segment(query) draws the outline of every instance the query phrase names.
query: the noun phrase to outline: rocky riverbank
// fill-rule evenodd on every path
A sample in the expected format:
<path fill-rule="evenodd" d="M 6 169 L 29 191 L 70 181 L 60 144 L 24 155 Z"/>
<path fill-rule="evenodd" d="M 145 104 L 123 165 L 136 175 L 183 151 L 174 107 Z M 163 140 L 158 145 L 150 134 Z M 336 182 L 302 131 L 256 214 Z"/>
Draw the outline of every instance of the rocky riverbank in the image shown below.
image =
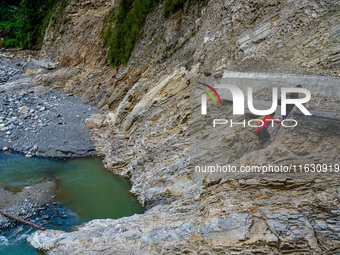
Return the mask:
<path fill-rule="evenodd" d="M 37 223 L 42 224 L 47 220 L 54 217 L 48 214 L 53 210 L 53 199 L 56 193 L 55 188 L 55 183 L 51 181 L 48 181 L 37 184 L 25 187 L 19 192 L 12 192 L 0 187 L 0 208 L 5 211 L 12 214 L 20 217 L 26 220 L 31 220 Z M 23 224 L 19 222 L 4 216 L 0 215 L 0 234 L 5 235 L 14 228 L 18 226 Z"/>
<path fill-rule="evenodd" d="M 31 80 L 35 77 L 25 75 L 25 71 L 28 72 L 33 68 L 37 69 L 37 66 L 28 65 L 24 60 L 16 60 L 3 58 L 1 60 L 4 80 L 9 80 L 0 86 L 0 148 L 6 150 L 12 150 L 25 153 L 28 156 L 38 156 L 59 158 L 80 157 L 87 157 L 96 155 L 95 147 L 91 139 L 89 131 L 86 129 L 85 124 L 86 119 L 97 111 L 95 107 L 84 104 L 79 99 L 72 96 L 72 94 L 66 94 L 60 91 L 55 91 L 38 84 L 33 84 Z M 11 68 L 13 60 L 18 67 L 26 66 L 24 68 L 19 68 L 14 71 Z"/>
<path fill-rule="evenodd" d="M 199 191 L 187 195 L 169 204 L 155 206 L 144 214 L 116 220 L 93 220 L 72 233 L 57 231 L 36 232 L 27 239 L 33 246 L 50 254 L 67 254 L 70 249 L 76 254 L 173 254 L 278 254 L 309 254 L 308 250 L 313 250 L 313 254 L 332 254 L 339 249 L 338 234 L 339 230 L 338 221 L 340 211 L 337 207 L 338 199 L 337 191 L 340 180 L 291 180 L 287 186 L 286 180 L 234 180 L 226 178 L 209 187 L 205 187 L 203 192 Z M 308 192 L 312 188 L 313 193 Z"/>
<path fill-rule="evenodd" d="M 239 1 L 210 0 L 203 8 L 198 1 L 190 1 L 190 7 L 179 10 L 164 18 L 161 4 L 148 16 L 127 66 L 110 67 L 100 33 L 106 15 L 116 2 L 105 0 L 80 2 L 71 0 L 65 9 L 66 23 L 51 25 L 47 31 L 41 57 L 61 63 L 62 67 L 56 72 L 41 75 L 38 81 L 81 97 L 84 101 L 96 104 L 101 111 L 90 122 L 98 154 L 104 157 L 105 167 L 114 173 L 129 177 L 133 185 L 132 190 L 146 207 L 145 214 L 114 220 L 95 220 L 70 233 L 58 231 L 37 231 L 28 239 L 33 246 L 49 254 L 67 254 L 71 249 L 74 254 L 292 254 L 333 254 L 339 252 L 339 174 L 290 178 L 281 176 L 238 178 L 222 175 L 197 174 L 189 165 L 190 160 L 204 156 L 217 163 L 234 165 L 289 164 L 296 165 L 314 163 L 334 165 L 339 162 L 339 134 L 335 132 L 339 125 L 339 120 L 314 116 L 310 119 L 298 116 L 299 127 L 292 129 L 278 128 L 264 149 L 258 151 L 256 144 L 257 138 L 250 128 L 230 128 L 222 126 L 214 130 L 203 122 L 199 109 L 192 104 L 190 92 L 195 90 L 198 82 L 218 84 L 226 71 L 265 73 L 339 76 L 339 1 L 280 1 L 276 0 L 260 1 L 245 0 Z M 323 111 L 334 110 L 338 95 L 320 97 Z M 205 141 L 199 151 L 189 140 L 195 135 Z M 224 101 L 222 106 L 227 108 L 223 118 L 230 117 L 232 106 Z M 215 107 L 210 99 L 209 111 Z M 284 81 L 279 87 L 288 85 Z"/>
<path fill-rule="evenodd" d="M 40 67 L 36 65 L 31 63 L 28 63 L 27 60 L 29 56 L 37 56 L 38 52 L 38 51 L 21 50 L 17 51 L 11 51 L 2 49 L 1 51 L 0 49 L 0 86 L 7 82 L 8 81 L 12 81 L 21 77 L 22 77 L 26 70 L 33 69 L 37 69 Z"/>
<path fill-rule="evenodd" d="M 94 107 L 83 103 L 79 99 L 60 91 L 55 91 L 38 84 L 32 82 L 36 73 L 48 73 L 38 66 L 26 62 L 28 52 L 0 52 L 0 149 L 8 152 L 15 151 L 24 153 L 26 157 L 39 156 L 53 158 L 68 158 L 96 156 L 96 151 L 89 132 L 85 126 L 85 120 L 98 110 Z M 60 204 L 53 202 L 56 192 L 56 183 L 51 181 L 43 181 L 39 183 L 25 187 L 20 191 L 0 187 L 0 208 L 9 213 L 42 225 L 53 224 L 54 227 L 64 223 L 68 225 L 75 220 L 70 218 L 69 212 Z M 16 221 L 0 215 L 0 243 L 4 245 L 30 233 L 32 233 L 32 229 Z"/>
<path fill-rule="evenodd" d="M 20 61 L 16 60 L 12 60 L 2 59 L 0 57 L 0 85 L 1 85 L 9 80 L 14 76 L 17 74 L 19 74 L 22 68 Z"/>
<path fill-rule="evenodd" d="M 39 183 L 30 185 L 23 188 L 8 189 L 0 188 L 0 208 L 5 212 L 14 215 L 23 219 L 47 228 L 62 229 L 71 229 L 75 224 L 79 224 L 79 216 L 75 213 L 60 203 L 54 201 L 56 194 L 56 183 L 53 181 L 47 181 L 45 180 Z M 25 241 L 26 237 L 37 230 L 33 227 L 4 216 L 0 214 L 0 254 L 23 254 L 18 251 L 21 249 L 25 251 L 25 254 L 30 254 Z"/>

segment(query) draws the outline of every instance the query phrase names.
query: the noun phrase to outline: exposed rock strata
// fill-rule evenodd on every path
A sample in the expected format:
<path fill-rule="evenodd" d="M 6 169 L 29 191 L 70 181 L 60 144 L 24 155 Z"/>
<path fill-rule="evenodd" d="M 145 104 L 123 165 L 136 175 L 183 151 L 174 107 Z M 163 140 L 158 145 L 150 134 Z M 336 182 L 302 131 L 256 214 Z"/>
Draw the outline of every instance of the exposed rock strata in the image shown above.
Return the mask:
<path fill-rule="evenodd" d="M 222 179 L 219 183 L 205 187 L 202 192 L 198 191 L 179 199 L 168 205 L 158 205 L 149 210 L 143 215 L 137 215 L 116 220 L 95 220 L 82 227 L 77 231 L 67 234 L 61 231 L 37 232 L 28 239 L 33 246 L 53 254 L 67 254 L 69 250 L 73 248 L 74 254 L 156 254 L 203 254 L 280 254 L 285 253 L 292 254 L 317 253 L 326 252 L 333 253 L 338 249 L 339 241 L 338 237 L 339 227 L 338 186 L 340 180 L 297 180 L 288 182 L 275 180 L 264 180 L 257 183 L 253 181 Z"/>
<path fill-rule="evenodd" d="M 92 131 L 98 154 L 105 157 L 104 164 L 110 171 L 130 178 L 133 185 L 132 191 L 147 208 L 146 213 L 116 220 L 94 220 L 71 234 L 58 231 L 37 232 L 29 238 L 31 245 L 50 254 L 66 254 L 71 250 L 76 254 L 259 254 L 319 254 L 326 253 L 333 254 L 339 251 L 339 176 L 310 176 L 306 178 L 230 178 L 226 176 L 210 176 L 194 174 L 189 167 L 189 160 L 199 157 L 190 146 L 190 135 L 196 135 L 188 124 L 196 125 L 199 121 L 192 113 L 189 89 L 196 86 L 195 81 L 218 83 L 222 77 L 224 70 L 307 74 L 339 76 L 339 1 L 225 1 L 211 0 L 203 10 L 194 4 L 188 12 L 178 11 L 165 20 L 159 8 L 147 18 L 142 37 L 137 44 L 127 67 L 113 68 L 108 65 L 100 38 L 101 22 L 110 5 L 110 0 L 82 2 L 72 0 L 66 9 L 66 14 L 71 20 L 64 25 L 63 35 L 52 28 L 47 34 L 42 56 L 61 63 L 64 67 L 48 75 L 41 74 L 36 78 L 37 82 L 78 95 L 86 102 L 97 104 L 100 111 L 86 123 Z M 333 131 L 339 126 L 338 120 L 324 119 L 311 121 L 301 118 L 301 123 L 307 127 L 289 132 L 280 128 L 264 150 L 258 151 L 255 144 L 256 138 L 249 128 L 228 130 L 221 126 L 221 136 L 216 136 L 207 130 L 203 130 L 212 159 L 232 164 L 248 163 L 253 164 L 280 162 L 291 164 L 314 162 L 339 163 L 339 134 Z M 331 98 L 325 97 L 324 110 L 334 107 Z M 326 124 L 326 129 L 316 125 L 313 121 Z"/>

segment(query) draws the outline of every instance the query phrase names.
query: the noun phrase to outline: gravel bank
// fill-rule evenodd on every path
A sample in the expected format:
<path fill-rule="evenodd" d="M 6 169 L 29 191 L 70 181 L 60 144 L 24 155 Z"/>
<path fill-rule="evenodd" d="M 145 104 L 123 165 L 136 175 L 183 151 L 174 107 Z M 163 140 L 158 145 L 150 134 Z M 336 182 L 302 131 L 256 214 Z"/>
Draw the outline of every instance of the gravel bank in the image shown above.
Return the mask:
<path fill-rule="evenodd" d="M 17 193 L 11 192 L 7 190 L 0 187 L 0 204 L 1 208 L 7 212 L 28 220 L 34 219 L 36 221 L 41 222 L 50 217 L 49 215 L 44 212 L 47 208 L 53 204 L 52 200 L 55 195 L 55 183 L 50 181 L 37 184 L 23 188 L 23 190 Z M 16 226 L 21 223 L 6 217 L 0 215 L 0 234 L 4 235 L 8 231 Z"/>
<path fill-rule="evenodd" d="M 96 156 L 95 147 L 90 137 L 90 133 L 85 126 L 85 120 L 97 111 L 95 107 L 83 104 L 79 98 L 74 97 L 70 94 L 66 94 L 60 91 L 54 91 L 41 85 L 33 84 L 30 83 L 32 77 L 23 75 L 25 62 L 21 60 L 17 60 L 2 58 L 1 63 L 0 74 L 3 80 L 8 82 L 0 84 L 0 149 L 24 152 L 28 157 L 33 156 L 37 156 L 59 158 L 84 157 Z"/>

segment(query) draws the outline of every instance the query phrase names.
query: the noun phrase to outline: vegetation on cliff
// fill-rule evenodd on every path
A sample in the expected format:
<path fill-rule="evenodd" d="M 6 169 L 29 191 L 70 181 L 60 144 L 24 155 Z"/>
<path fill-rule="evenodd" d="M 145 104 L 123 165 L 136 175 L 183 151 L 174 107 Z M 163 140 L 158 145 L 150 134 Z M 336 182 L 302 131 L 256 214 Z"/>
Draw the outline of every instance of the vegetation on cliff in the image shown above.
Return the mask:
<path fill-rule="evenodd" d="M 102 31 L 105 44 L 108 49 L 108 57 L 112 66 L 126 65 L 128 62 L 135 44 L 139 37 L 147 15 L 153 11 L 158 4 L 160 0 L 120 0 L 117 9 L 113 9 L 109 12 L 104 21 L 103 31 Z M 163 15 L 168 16 L 173 12 L 190 4 L 194 0 L 164 0 L 163 5 Z M 207 0 L 203 1 L 199 1 L 205 4 L 209 1 Z"/>
<path fill-rule="evenodd" d="M 140 33 L 141 28 L 147 15 L 153 10 L 158 3 L 158 1 L 150 0 L 120 0 L 117 12 L 111 11 L 106 18 L 106 23 L 103 29 L 105 45 L 109 48 L 108 57 L 112 65 L 117 66 L 121 64 L 127 64 L 136 41 Z"/>
<path fill-rule="evenodd" d="M 8 32 L 1 42 L 1 46 L 5 47 L 40 48 L 44 35 L 45 31 L 55 7 L 58 2 L 63 2 L 63 0 L 3 0 L 0 4 L 0 31 L 8 30 Z"/>
<path fill-rule="evenodd" d="M 190 0 L 164 0 L 163 7 L 163 12 L 165 16 L 167 16 L 171 14 L 174 11 L 180 8 L 184 8 L 182 7 L 186 4 L 187 6 L 190 2 Z"/>

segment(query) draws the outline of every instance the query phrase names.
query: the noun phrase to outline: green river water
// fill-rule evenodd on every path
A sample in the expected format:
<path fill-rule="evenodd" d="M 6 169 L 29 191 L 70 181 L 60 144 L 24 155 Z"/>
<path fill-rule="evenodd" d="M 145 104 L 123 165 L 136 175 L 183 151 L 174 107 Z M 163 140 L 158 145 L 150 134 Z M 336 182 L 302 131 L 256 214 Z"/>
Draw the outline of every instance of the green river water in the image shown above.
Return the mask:
<path fill-rule="evenodd" d="M 64 160 L 54 160 L 38 158 L 26 158 L 21 155 L 12 153 L 8 155 L 0 151 L 0 186 L 11 190 L 16 189 L 20 190 L 24 186 L 36 183 L 43 180 L 56 180 L 57 188 L 57 194 L 55 201 L 65 210 L 67 217 L 66 216 L 59 220 L 53 220 L 45 225 L 48 229 L 60 229 L 66 231 L 70 231 L 75 226 L 93 219 L 113 218 L 114 219 L 139 213 L 142 213 L 142 208 L 135 198 L 129 192 L 131 186 L 128 181 L 120 177 L 113 175 L 104 168 L 99 158 Z M 6 236 L 0 236 L 0 255 L 35 254 L 40 254 L 26 243 L 26 237 L 35 230 L 27 226 L 23 226 L 14 230 Z"/>

